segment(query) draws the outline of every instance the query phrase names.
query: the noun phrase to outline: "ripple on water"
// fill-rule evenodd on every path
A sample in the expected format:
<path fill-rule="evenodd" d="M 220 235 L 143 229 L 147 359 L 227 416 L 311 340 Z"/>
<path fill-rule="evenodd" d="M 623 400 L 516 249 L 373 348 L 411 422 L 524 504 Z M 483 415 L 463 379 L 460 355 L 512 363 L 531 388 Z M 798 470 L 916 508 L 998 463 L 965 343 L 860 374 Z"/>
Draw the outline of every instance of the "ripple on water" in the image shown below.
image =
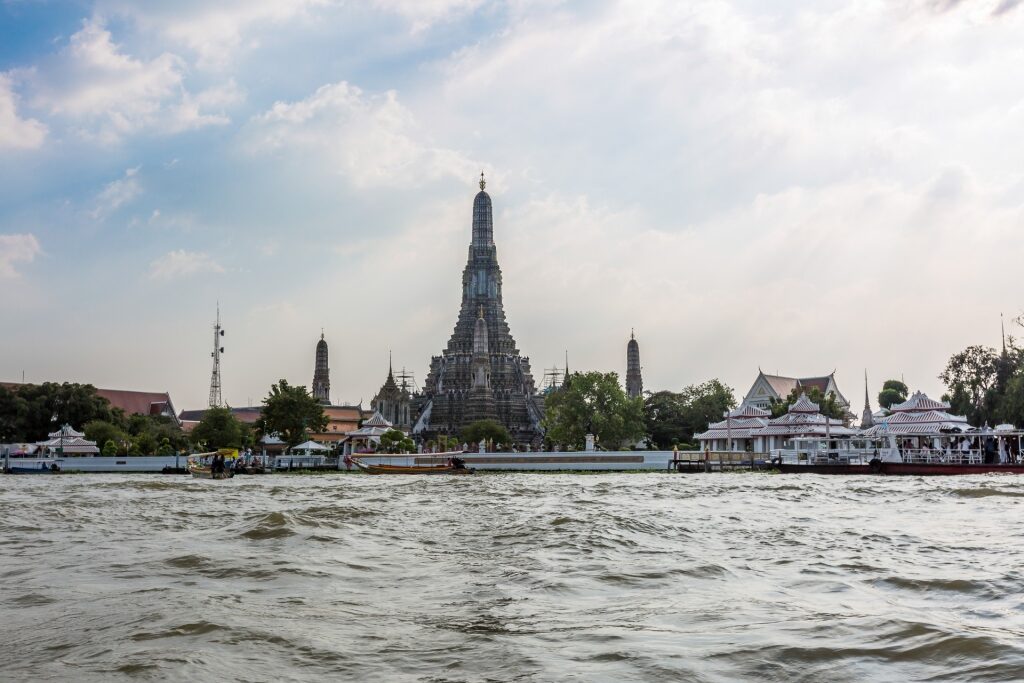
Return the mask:
<path fill-rule="evenodd" d="M 215 486 L 182 478 L 111 475 L 4 479 L 0 603 L 7 641 L 0 679 L 104 681 L 119 678 L 170 680 L 548 681 L 803 680 L 1014 680 L 1024 671 L 1024 612 L 1018 598 L 1024 542 L 1017 506 L 1024 487 L 999 477 L 967 477 L 955 480 L 850 477 L 503 474 L 444 480 L 320 476 L 261 477 Z"/>

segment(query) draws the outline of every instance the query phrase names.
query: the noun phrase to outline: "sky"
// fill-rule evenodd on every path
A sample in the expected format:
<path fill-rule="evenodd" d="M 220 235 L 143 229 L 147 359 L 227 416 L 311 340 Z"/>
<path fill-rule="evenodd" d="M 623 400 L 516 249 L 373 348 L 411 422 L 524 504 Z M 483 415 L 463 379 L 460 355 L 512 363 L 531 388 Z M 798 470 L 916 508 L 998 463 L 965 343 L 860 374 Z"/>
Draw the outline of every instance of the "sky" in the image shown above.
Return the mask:
<path fill-rule="evenodd" d="M 971 344 L 999 345 L 1001 312 L 1011 334 L 1019 333 L 1024 192 L 1024 8 L 1019 0 L 724 1 L 269 0 L 81 1 L 0 0 L 0 381 L 85 381 L 105 388 L 169 391 L 178 410 L 206 407 L 211 365 L 211 330 L 218 302 L 224 327 L 223 396 L 230 405 L 258 404 L 278 378 L 309 386 L 321 329 L 330 345 L 331 393 L 335 402 L 368 404 L 387 374 L 389 353 L 423 385 L 430 358 L 444 347 L 456 322 L 478 176 L 487 173 L 510 329 L 538 379 L 567 355 L 572 369 L 625 372 L 626 343 L 635 328 L 648 390 L 673 389 L 719 377 L 743 396 L 759 371 L 802 377 L 836 371 L 839 385 L 860 411 L 866 370 L 874 397 L 883 379 L 902 376 L 911 388 L 942 394 L 938 375 L 951 355 Z"/>

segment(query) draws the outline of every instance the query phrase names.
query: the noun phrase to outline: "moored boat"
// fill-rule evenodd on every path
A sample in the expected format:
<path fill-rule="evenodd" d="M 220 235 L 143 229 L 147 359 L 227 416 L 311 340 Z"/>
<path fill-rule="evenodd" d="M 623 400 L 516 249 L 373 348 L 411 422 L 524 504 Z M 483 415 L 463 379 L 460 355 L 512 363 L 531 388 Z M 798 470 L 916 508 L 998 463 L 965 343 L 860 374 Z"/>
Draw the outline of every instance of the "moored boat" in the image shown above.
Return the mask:
<path fill-rule="evenodd" d="M 977 428 L 969 425 L 965 417 L 951 414 L 949 403 L 932 400 L 919 391 L 906 401 L 891 408 L 889 413 L 873 426 L 845 439 L 793 439 L 786 449 L 773 450 L 771 454 L 773 465 L 784 473 L 848 474 L 877 474 L 915 476 L 943 476 L 1000 473 L 1005 474 L 1024 474 L 1024 432 L 1009 425 Z"/>
<path fill-rule="evenodd" d="M 413 475 L 421 474 L 426 475 L 448 474 L 455 475 L 473 474 L 475 470 L 471 468 L 466 468 L 458 458 L 452 458 L 451 464 L 426 465 L 402 466 L 398 465 L 373 465 L 365 463 L 357 458 L 351 458 L 352 463 L 362 471 L 368 474 L 390 474 Z"/>

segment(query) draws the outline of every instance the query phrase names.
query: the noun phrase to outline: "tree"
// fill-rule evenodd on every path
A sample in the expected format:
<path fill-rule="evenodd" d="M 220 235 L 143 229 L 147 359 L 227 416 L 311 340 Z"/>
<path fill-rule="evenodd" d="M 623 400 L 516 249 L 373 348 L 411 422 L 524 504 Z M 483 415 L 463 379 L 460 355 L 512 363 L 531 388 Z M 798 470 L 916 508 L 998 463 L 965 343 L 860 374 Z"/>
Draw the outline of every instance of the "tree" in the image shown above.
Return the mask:
<path fill-rule="evenodd" d="M 562 388 L 549 394 L 545 401 L 545 418 L 546 438 L 549 442 L 583 448 L 586 433 L 593 433 L 603 447 L 613 449 L 639 441 L 644 435 L 645 423 L 642 397 L 629 398 L 621 387 L 617 373 L 577 372 L 568 377 Z"/>
<path fill-rule="evenodd" d="M 157 449 L 156 454 L 160 456 L 171 456 L 175 454 L 175 450 L 168 439 L 164 438 Z"/>
<path fill-rule="evenodd" d="M 484 443 L 491 441 L 496 444 L 510 444 L 512 440 L 508 430 L 502 425 L 496 421 L 491 419 L 473 421 L 462 430 L 460 435 L 464 442 L 469 443 Z"/>
<path fill-rule="evenodd" d="M 680 392 L 661 391 L 648 394 L 644 402 L 644 418 L 651 445 L 660 449 L 667 449 L 681 445 L 684 449 L 691 446 L 694 435 L 706 430 L 711 422 L 719 421 L 725 411 L 735 406 L 736 402 L 732 389 L 717 379 L 712 379 L 701 384 L 688 386 Z"/>
<path fill-rule="evenodd" d="M 239 422 L 227 407 L 215 407 L 207 410 L 201 420 L 192 430 L 191 436 L 192 442 L 210 449 L 229 448 L 241 448 L 241 427 Z"/>
<path fill-rule="evenodd" d="M 18 397 L 16 392 L 0 384 L 0 443 L 8 443 L 20 440 L 22 435 L 21 428 L 22 417 L 21 413 L 24 407 L 24 401 Z"/>
<path fill-rule="evenodd" d="M 112 440 L 107 440 L 104 444 L 101 451 L 101 455 L 105 457 L 113 457 L 117 455 L 118 451 L 118 446 L 116 442 Z"/>
<path fill-rule="evenodd" d="M 132 446 L 135 455 L 153 455 L 158 447 L 158 443 L 151 433 L 147 432 L 142 432 L 133 439 Z"/>
<path fill-rule="evenodd" d="M 883 385 L 882 389 L 878 395 L 878 403 L 883 408 L 888 409 L 893 405 L 906 401 L 909 394 L 908 386 L 899 380 L 887 380 Z"/>
<path fill-rule="evenodd" d="M 769 407 L 773 418 L 781 416 L 788 412 L 790 406 L 798 400 L 801 394 L 806 393 L 808 399 L 819 406 L 819 412 L 823 415 L 845 421 L 847 417 L 847 411 L 837 400 L 833 391 L 824 396 L 818 387 L 811 387 L 809 391 L 797 387 L 793 389 L 787 398 L 783 400 L 772 400 Z"/>
<path fill-rule="evenodd" d="M 979 426 L 990 420 L 994 401 L 989 392 L 994 388 L 998 372 L 998 355 L 993 348 L 975 344 L 952 356 L 939 377 L 948 388 L 952 412 L 966 416 L 971 424 Z"/>
<path fill-rule="evenodd" d="M 290 386 L 286 380 L 282 379 L 276 384 L 271 386 L 269 394 L 263 401 L 263 408 L 261 417 L 257 423 L 258 430 L 262 435 L 276 434 L 291 447 L 306 441 L 310 431 L 321 432 L 327 428 L 328 420 L 321 404 L 309 394 L 304 386 Z"/>
<path fill-rule="evenodd" d="M 414 441 L 407 435 L 403 432 L 397 429 L 390 429 L 380 436 L 381 448 L 388 453 L 410 453 L 415 452 L 416 448 Z"/>
<path fill-rule="evenodd" d="M 105 398 L 99 396 L 92 385 L 69 383 L 47 383 L 19 385 L 13 392 L 15 398 L 0 396 L 0 425 L 7 425 L 1 428 L 14 432 L 14 436 L 21 441 L 39 441 L 45 439 L 48 433 L 55 431 L 65 424 L 79 428 L 88 422 L 98 419 L 117 424 L 124 417 L 121 412 L 113 409 Z"/>
<path fill-rule="evenodd" d="M 104 445 L 109 442 L 120 443 L 126 439 L 125 433 L 115 425 L 103 420 L 94 420 L 85 424 L 83 429 L 86 439 Z"/>

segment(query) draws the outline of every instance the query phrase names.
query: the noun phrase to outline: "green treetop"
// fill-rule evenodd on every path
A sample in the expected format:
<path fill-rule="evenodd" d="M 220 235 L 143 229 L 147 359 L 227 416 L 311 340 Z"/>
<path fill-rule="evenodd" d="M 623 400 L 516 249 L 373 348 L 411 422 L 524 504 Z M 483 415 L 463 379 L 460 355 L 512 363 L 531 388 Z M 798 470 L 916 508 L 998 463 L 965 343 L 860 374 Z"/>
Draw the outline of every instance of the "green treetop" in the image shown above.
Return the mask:
<path fill-rule="evenodd" d="M 561 389 L 548 395 L 545 401 L 545 417 L 546 439 L 552 443 L 583 448 L 587 433 L 593 433 L 602 447 L 614 449 L 639 441 L 645 434 L 643 403 L 642 397 L 629 398 L 621 386 L 617 373 L 586 372 L 582 373 L 572 373 Z"/>
<path fill-rule="evenodd" d="M 269 394 L 263 401 L 262 415 L 257 424 L 258 431 L 263 435 L 276 434 L 290 447 L 297 445 L 307 440 L 310 432 L 322 432 L 327 428 L 328 420 L 321 404 L 309 394 L 304 386 L 290 386 L 286 380 L 282 379 L 276 384 L 272 385 Z"/>

